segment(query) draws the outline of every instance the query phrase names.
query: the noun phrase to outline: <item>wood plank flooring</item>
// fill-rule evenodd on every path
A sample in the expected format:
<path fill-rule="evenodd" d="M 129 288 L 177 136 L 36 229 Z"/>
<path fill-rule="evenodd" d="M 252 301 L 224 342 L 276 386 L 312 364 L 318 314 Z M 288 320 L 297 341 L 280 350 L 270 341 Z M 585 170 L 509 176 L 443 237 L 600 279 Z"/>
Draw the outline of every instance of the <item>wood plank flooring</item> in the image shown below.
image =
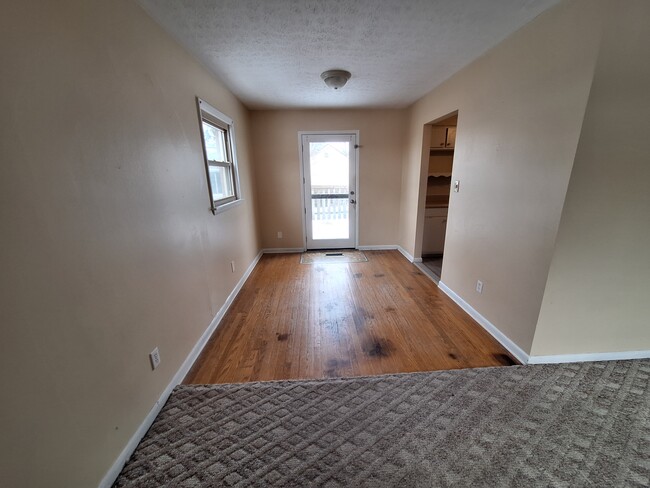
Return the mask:
<path fill-rule="evenodd" d="M 507 351 L 447 296 L 427 277 L 397 251 L 366 251 L 369 262 L 300 265 L 300 254 L 264 255 L 185 379 L 184 383 L 217 383 L 352 376 L 517 364 Z"/>

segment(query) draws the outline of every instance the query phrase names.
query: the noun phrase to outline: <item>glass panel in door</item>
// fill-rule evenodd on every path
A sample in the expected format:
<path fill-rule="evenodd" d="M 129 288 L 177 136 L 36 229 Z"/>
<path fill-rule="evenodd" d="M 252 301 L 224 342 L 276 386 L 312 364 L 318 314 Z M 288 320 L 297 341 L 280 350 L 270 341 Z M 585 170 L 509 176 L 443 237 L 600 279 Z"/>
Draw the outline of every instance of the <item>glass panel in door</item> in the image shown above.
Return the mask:
<path fill-rule="evenodd" d="M 303 153 L 305 176 L 307 247 L 313 249 L 354 247 L 355 243 L 354 193 L 355 183 L 354 170 L 355 152 L 353 135 L 312 135 L 303 137 Z"/>

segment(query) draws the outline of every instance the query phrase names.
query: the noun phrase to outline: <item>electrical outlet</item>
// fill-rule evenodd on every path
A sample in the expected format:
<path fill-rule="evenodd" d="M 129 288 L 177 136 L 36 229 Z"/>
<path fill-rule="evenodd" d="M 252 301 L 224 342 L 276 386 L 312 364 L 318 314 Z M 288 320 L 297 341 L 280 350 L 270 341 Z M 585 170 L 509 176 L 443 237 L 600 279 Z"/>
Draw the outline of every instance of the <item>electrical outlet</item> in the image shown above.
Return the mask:
<path fill-rule="evenodd" d="M 231 268 L 233 274 L 235 271 L 235 261 L 231 261 Z"/>
<path fill-rule="evenodd" d="M 283 233 L 282 231 L 278 231 L 277 233 L 277 237 L 278 239 L 282 239 L 283 237 Z"/>
<path fill-rule="evenodd" d="M 157 368 L 161 361 L 160 355 L 158 347 L 156 347 L 149 355 L 152 370 L 154 370 Z"/>
<path fill-rule="evenodd" d="M 476 291 L 480 294 L 482 293 L 483 287 L 483 282 L 479 280 L 477 280 L 476 287 Z"/>
<path fill-rule="evenodd" d="M 460 181 L 459 180 L 455 180 L 454 182 L 453 189 L 454 192 L 459 192 L 460 185 Z"/>

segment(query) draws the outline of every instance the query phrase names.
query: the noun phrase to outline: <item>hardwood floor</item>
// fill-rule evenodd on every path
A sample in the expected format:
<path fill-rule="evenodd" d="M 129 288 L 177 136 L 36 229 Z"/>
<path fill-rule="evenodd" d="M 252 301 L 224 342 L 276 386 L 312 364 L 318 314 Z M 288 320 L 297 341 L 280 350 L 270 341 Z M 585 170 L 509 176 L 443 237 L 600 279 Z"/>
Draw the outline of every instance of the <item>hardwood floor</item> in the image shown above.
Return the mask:
<path fill-rule="evenodd" d="M 300 254 L 264 255 L 185 379 L 184 383 L 217 383 L 352 376 L 517 364 L 507 351 L 449 298 L 427 277 L 397 251 L 366 251 L 369 262 L 342 264 L 300 264 Z"/>

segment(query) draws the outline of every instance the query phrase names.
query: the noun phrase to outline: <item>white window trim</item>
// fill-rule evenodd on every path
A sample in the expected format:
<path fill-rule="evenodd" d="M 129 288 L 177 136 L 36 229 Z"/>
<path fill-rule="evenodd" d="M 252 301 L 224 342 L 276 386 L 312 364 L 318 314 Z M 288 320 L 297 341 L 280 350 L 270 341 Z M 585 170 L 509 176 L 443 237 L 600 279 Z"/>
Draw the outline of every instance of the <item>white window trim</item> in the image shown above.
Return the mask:
<path fill-rule="evenodd" d="M 203 100 L 197 97 L 197 104 L 199 119 L 199 129 L 201 137 L 201 144 L 206 175 L 209 198 L 211 203 L 210 210 L 215 215 L 241 204 L 242 200 L 236 149 L 235 125 L 233 120 Z M 210 165 L 207 154 L 203 131 L 203 121 L 205 120 L 211 124 L 226 130 L 227 138 L 226 144 L 229 145 L 231 159 L 234 196 L 234 200 L 230 199 L 223 203 L 218 203 L 220 200 L 213 200 L 213 194 L 211 186 L 209 169 Z"/>

